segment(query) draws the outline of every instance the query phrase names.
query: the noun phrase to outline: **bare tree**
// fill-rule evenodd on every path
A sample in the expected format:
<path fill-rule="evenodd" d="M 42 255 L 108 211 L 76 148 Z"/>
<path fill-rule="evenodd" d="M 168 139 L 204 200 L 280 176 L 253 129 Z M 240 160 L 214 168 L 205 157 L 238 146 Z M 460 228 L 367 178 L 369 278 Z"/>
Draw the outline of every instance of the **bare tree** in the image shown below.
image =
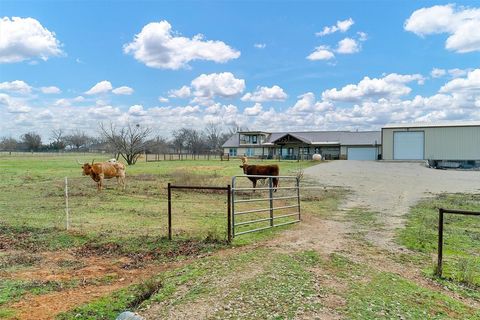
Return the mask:
<path fill-rule="evenodd" d="M 51 137 L 50 137 L 52 141 L 51 146 L 54 150 L 61 150 L 65 149 L 66 145 L 66 137 L 65 137 L 63 129 L 53 129 L 51 132 Z"/>
<path fill-rule="evenodd" d="M 186 144 L 189 151 L 194 154 L 198 154 L 205 150 L 206 148 L 205 138 L 201 131 L 200 131 L 193 129 L 186 129 L 187 135 Z"/>
<path fill-rule="evenodd" d="M 162 137 L 158 136 L 154 137 L 156 138 L 146 141 L 146 148 L 147 152 L 159 154 L 168 152 L 169 145 L 166 139 Z"/>
<path fill-rule="evenodd" d="M 91 138 L 84 132 L 79 130 L 75 130 L 72 134 L 65 137 L 65 140 L 68 145 L 74 147 L 78 150 L 82 147 L 86 147 Z"/>
<path fill-rule="evenodd" d="M 235 122 L 234 122 L 230 125 L 229 132 L 230 136 L 238 132 L 243 131 L 248 131 L 248 127 L 243 127 L 238 124 Z"/>
<path fill-rule="evenodd" d="M 191 153 L 198 154 L 207 148 L 206 145 L 206 139 L 204 135 L 199 131 L 194 129 L 184 128 L 179 129 L 173 132 L 173 136 L 174 138 L 172 142 L 175 148 L 181 152 L 182 148 L 187 150 Z"/>
<path fill-rule="evenodd" d="M 204 130 L 204 131 L 206 138 L 206 144 L 209 150 L 215 151 L 219 151 L 221 148 L 221 143 L 220 145 L 222 134 L 221 129 L 219 125 L 212 122 L 209 122 L 206 126 Z"/>
<path fill-rule="evenodd" d="M 173 147 L 174 147 L 179 154 L 183 151 L 181 150 L 186 148 L 186 142 L 188 135 L 188 129 L 182 128 L 183 129 L 176 130 L 172 132 L 173 139 L 172 142 Z"/>
<path fill-rule="evenodd" d="M 102 137 L 112 146 L 116 153 L 120 154 L 124 158 L 128 165 L 132 165 L 136 163 L 141 154 L 145 151 L 147 137 L 151 134 L 151 129 L 147 127 L 142 129 L 139 124 L 134 125 L 130 124 L 122 128 L 116 128 L 111 122 L 109 127 L 107 127 L 101 122 L 100 127 Z"/>
<path fill-rule="evenodd" d="M 16 150 L 17 149 L 18 141 L 15 139 L 11 137 L 3 137 L 0 142 L 0 150 L 7 151 L 11 152 Z"/>
<path fill-rule="evenodd" d="M 39 149 L 42 145 L 41 136 L 38 134 L 34 132 L 30 132 L 23 134 L 21 137 L 23 143 L 24 143 L 28 150 L 34 151 L 38 151 Z"/>

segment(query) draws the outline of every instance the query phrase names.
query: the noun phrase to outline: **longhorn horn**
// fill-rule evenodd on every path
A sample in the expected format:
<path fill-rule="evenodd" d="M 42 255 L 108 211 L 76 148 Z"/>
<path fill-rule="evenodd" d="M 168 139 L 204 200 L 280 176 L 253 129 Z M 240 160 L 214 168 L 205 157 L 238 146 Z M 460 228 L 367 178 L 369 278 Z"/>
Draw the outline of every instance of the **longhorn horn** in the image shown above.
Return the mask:
<path fill-rule="evenodd" d="M 77 158 L 76 160 L 77 164 L 82 165 L 83 165 Z"/>
<path fill-rule="evenodd" d="M 94 159 L 92 159 L 92 166 L 94 162 Z"/>

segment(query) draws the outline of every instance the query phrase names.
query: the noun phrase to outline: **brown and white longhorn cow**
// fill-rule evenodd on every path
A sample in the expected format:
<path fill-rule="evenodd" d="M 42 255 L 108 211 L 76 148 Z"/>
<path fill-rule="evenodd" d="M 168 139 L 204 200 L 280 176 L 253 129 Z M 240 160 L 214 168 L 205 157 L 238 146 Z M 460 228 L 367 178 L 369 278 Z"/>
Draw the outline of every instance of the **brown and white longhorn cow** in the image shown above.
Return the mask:
<path fill-rule="evenodd" d="M 279 176 L 279 166 L 275 164 L 265 165 L 248 165 L 246 156 L 241 158 L 243 165 L 239 166 L 242 168 L 245 175 L 251 175 L 272 176 Z M 247 177 L 252 182 L 254 190 L 256 187 L 257 180 L 265 179 L 266 178 L 254 177 Z M 274 178 L 272 179 L 274 191 L 276 192 L 278 185 L 279 178 Z"/>
<path fill-rule="evenodd" d="M 125 190 L 125 165 L 119 162 L 112 163 L 110 162 L 99 162 L 95 163 L 92 160 L 92 164 L 86 163 L 82 166 L 84 176 L 89 175 L 97 184 L 97 190 L 101 192 L 103 185 L 103 179 L 109 179 L 115 177 L 117 178 L 117 184 L 122 187 L 123 190 Z"/>

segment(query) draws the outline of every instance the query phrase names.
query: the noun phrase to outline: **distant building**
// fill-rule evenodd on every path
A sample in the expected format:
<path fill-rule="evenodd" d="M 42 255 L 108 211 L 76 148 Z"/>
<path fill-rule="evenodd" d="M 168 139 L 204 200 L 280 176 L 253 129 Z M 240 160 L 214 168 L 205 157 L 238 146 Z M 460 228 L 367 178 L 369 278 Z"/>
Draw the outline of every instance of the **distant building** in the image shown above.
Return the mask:
<path fill-rule="evenodd" d="M 384 160 L 429 160 L 452 161 L 480 161 L 480 121 L 471 121 L 469 122 L 422 123 L 398 124 L 389 124 L 382 128 L 382 155 Z"/>
<path fill-rule="evenodd" d="M 233 134 L 223 145 L 224 153 L 228 153 L 231 157 L 240 156 L 255 157 L 269 159 L 311 159 L 311 156 L 316 153 L 320 154 L 326 159 L 371 160 L 375 160 L 379 159 L 381 150 L 381 131 L 375 131 L 354 132 L 346 131 L 321 131 L 299 132 L 281 132 L 244 131 Z"/>

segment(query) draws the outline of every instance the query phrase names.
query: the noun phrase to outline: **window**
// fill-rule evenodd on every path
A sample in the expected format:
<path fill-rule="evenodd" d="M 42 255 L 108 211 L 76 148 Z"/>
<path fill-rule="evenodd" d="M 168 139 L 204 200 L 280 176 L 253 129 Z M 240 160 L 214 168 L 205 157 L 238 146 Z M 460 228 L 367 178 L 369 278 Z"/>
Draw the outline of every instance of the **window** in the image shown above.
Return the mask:
<path fill-rule="evenodd" d="M 237 156 L 237 148 L 230 148 L 229 151 L 229 155 L 233 157 L 233 156 Z"/>
<path fill-rule="evenodd" d="M 257 144 L 257 136 L 255 135 L 253 136 L 251 136 L 251 143 L 253 144 Z"/>
<path fill-rule="evenodd" d="M 310 151 L 310 148 L 308 147 L 304 147 L 302 148 L 303 147 L 299 148 L 299 153 L 304 155 L 308 155 Z"/>
<path fill-rule="evenodd" d="M 246 156 L 254 156 L 255 152 L 254 153 L 254 148 L 247 148 L 246 152 Z"/>

